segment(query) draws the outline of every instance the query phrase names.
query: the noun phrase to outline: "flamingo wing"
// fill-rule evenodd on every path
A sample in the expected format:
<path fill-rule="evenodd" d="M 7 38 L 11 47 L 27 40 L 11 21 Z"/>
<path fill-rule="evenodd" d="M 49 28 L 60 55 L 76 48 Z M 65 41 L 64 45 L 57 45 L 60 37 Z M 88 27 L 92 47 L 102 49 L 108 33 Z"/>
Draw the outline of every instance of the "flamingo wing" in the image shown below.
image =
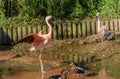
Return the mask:
<path fill-rule="evenodd" d="M 31 34 L 27 36 L 20 40 L 19 42 L 27 42 L 28 43 L 39 42 L 43 41 L 43 38 L 39 36 L 36 34 Z"/>

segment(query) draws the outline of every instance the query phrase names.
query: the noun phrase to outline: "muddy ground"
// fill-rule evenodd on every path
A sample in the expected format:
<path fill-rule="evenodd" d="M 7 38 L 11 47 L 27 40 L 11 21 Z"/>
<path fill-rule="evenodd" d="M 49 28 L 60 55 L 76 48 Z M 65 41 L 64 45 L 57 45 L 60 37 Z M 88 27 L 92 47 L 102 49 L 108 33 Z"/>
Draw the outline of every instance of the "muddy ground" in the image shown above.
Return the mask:
<path fill-rule="evenodd" d="M 54 74 L 60 74 L 60 71 L 63 69 L 69 69 L 70 71 L 70 66 L 68 65 L 72 62 L 68 60 L 65 60 L 64 62 L 63 58 L 59 57 L 60 54 L 60 56 L 63 55 L 67 56 L 74 55 L 78 55 L 84 58 L 84 57 L 88 57 L 94 56 L 95 60 L 93 61 L 88 61 L 82 62 L 84 61 L 78 61 L 77 63 L 83 64 L 89 67 L 90 69 L 89 74 L 85 76 L 87 77 L 84 79 L 120 79 L 120 60 L 119 62 L 120 54 L 120 47 L 119 40 L 107 41 L 106 39 L 103 43 L 99 42 L 96 42 L 91 39 L 91 37 L 86 37 L 88 38 L 76 39 L 58 40 L 52 40 L 52 41 L 42 52 L 44 67 L 46 71 L 45 75 L 45 79 Z M 0 71 L 1 77 L 0 79 L 40 79 L 41 74 L 40 71 L 40 67 L 38 57 L 40 51 L 36 51 L 32 52 L 29 51 L 30 45 L 25 43 L 21 43 L 15 45 L 8 50 L 1 50 L 0 53 Z M 69 79 L 76 79 L 76 75 L 72 73 L 71 74 L 68 78 Z M 104 68 L 104 66 L 107 70 L 102 71 L 102 73 L 99 73 L 102 68 Z M 78 77 L 81 78 L 82 74 Z M 106 72 L 106 73 L 104 76 L 103 73 Z"/>

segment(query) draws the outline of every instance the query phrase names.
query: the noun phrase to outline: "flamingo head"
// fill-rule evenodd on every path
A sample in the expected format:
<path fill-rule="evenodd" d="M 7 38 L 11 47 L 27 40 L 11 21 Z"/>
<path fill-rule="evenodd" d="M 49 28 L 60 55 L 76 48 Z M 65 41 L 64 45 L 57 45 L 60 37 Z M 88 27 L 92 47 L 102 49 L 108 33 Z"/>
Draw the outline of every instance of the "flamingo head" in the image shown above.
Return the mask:
<path fill-rule="evenodd" d="M 54 17 L 51 15 L 48 16 L 47 15 L 45 19 L 48 20 Z"/>
<path fill-rule="evenodd" d="M 99 17 L 100 15 L 100 13 L 98 13 L 97 12 L 96 17 Z"/>

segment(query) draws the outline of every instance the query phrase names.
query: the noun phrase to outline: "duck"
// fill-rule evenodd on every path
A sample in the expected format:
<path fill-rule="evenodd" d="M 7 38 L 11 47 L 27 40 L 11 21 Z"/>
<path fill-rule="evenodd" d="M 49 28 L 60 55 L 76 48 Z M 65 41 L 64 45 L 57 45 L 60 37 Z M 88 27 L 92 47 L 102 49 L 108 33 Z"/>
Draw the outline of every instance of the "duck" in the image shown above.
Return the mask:
<path fill-rule="evenodd" d="M 85 76 L 86 72 L 90 69 L 86 66 L 82 65 L 78 65 L 77 63 L 73 62 L 69 65 L 71 66 L 71 71 L 76 74 L 76 79 L 79 79 L 79 78 L 78 75 L 82 74 L 83 75 L 80 79 L 86 79 L 85 78 Z"/>
<path fill-rule="evenodd" d="M 63 69 L 61 72 L 61 74 L 59 74 L 53 75 L 46 79 L 67 79 L 67 75 L 71 74 L 69 73 L 71 72 L 67 69 Z"/>
<path fill-rule="evenodd" d="M 83 65 L 79 65 L 73 62 L 69 65 L 71 66 L 71 71 L 74 73 L 79 74 L 83 74 L 90 69 L 88 67 Z"/>

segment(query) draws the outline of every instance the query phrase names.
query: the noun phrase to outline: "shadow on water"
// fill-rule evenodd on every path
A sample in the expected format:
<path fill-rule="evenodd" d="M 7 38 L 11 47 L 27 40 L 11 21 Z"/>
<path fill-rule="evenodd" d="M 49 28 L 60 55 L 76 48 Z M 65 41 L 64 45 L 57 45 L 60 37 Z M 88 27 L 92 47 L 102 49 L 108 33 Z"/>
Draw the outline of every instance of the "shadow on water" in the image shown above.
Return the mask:
<path fill-rule="evenodd" d="M 12 38 L 13 38 L 12 32 L 13 32 L 11 28 L 6 28 L 8 29 L 4 28 L 6 29 L 0 28 L 0 51 L 8 50 L 12 48 L 15 43 Z M 9 31 L 9 32 L 8 33 L 8 31 Z"/>

